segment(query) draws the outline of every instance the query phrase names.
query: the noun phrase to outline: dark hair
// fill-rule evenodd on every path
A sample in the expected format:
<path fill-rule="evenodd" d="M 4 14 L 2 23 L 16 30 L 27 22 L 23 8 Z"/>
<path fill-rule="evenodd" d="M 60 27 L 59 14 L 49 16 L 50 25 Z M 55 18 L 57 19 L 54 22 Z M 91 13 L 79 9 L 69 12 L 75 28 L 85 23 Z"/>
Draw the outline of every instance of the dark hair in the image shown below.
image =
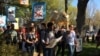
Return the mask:
<path fill-rule="evenodd" d="M 10 26 L 8 24 L 7 29 L 10 29 Z"/>
<path fill-rule="evenodd" d="M 66 31 L 67 35 L 70 34 L 70 31 Z"/>
<path fill-rule="evenodd" d="M 68 26 L 70 27 L 75 26 L 71 24 L 71 25 Z"/>
<path fill-rule="evenodd" d="M 61 29 L 66 27 L 64 26 L 64 24 L 62 27 L 61 25 Z"/>
<path fill-rule="evenodd" d="M 52 28 L 53 24 L 54 23 L 50 22 L 48 24 L 47 22 L 47 27 L 50 28 Z"/>
<path fill-rule="evenodd" d="M 11 24 L 11 29 L 14 29 L 14 24 Z"/>
<path fill-rule="evenodd" d="M 29 32 L 33 30 L 34 27 L 29 27 Z"/>
<path fill-rule="evenodd" d="M 41 23 L 42 26 L 46 27 L 46 24 L 45 23 Z"/>

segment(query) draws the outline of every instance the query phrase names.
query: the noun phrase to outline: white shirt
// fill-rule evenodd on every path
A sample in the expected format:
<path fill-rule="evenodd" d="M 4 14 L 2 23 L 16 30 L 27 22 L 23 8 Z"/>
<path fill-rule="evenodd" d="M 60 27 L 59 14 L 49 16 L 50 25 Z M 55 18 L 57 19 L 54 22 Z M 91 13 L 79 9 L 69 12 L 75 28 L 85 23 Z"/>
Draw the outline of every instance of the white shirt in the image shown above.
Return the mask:
<path fill-rule="evenodd" d="M 68 37 L 68 44 L 73 45 L 75 45 L 75 41 L 76 37 L 75 31 L 71 31 Z"/>
<path fill-rule="evenodd" d="M 47 42 L 49 42 L 53 39 L 54 39 L 55 36 L 53 31 L 50 31 L 48 34 Z"/>

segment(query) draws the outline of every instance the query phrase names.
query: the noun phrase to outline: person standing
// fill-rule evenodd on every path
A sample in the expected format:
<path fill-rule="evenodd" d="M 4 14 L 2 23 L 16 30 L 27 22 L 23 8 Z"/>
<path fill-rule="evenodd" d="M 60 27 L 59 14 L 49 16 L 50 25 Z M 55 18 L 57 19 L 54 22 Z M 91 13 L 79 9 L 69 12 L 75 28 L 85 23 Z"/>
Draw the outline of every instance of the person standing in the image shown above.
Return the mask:
<path fill-rule="evenodd" d="M 26 44 L 25 44 L 27 52 L 28 52 L 29 56 L 33 56 L 35 46 L 36 40 L 35 32 L 35 28 L 34 27 L 30 27 L 29 30 L 29 31 L 26 36 Z"/>
<path fill-rule="evenodd" d="M 26 54 L 26 50 L 25 45 L 26 41 L 25 43 L 26 37 L 26 27 L 25 26 L 21 26 L 23 27 L 19 28 L 18 36 L 19 42 L 18 40 L 19 50 L 23 51 L 22 52 L 22 56 L 25 56 Z"/>
<path fill-rule="evenodd" d="M 11 24 L 11 44 L 14 45 L 12 44 L 17 44 L 18 37 L 18 33 L 17 32 L 14 28 L 15 27 L 14 24 Z"/>
<path fill-rule="evenodd" d="M 53 24 L 54 23 L 50 22 L 47 24 L 46 35 L 46 36 L 43 41 L 42 39 L 43 44 L 44 42 L 44 56 L 55 56 L 54 47 L 48 47 L 46 46 L 50 45 L 50 41 L 54 39 L 55 37 Z M 53 44 L 53 43 L 52 42 L 52 44 Z"/>
<path fill-rule="evenodd" d="M 9 25 L 7 25 L 7 29 L 4 31 L 3 36 L 6 41 L 7 46 L 8 45 L 11 44 L 11 26 Z"/>
<path fill-rule="evenodd" d="M 59 28 L 59 30 L 56 34 L 55 33 L 56 37 L 60 37 L 62 34 L 63 37 L 59 43 L 58 41 L 57 47 L 58 45 L 58 49 L 56 55 L 57 56 L 59 55 L 60 50 L 63 50 L 61 52 L 61 56 L 64 56 L 65 48 L 66 48 L 65 41 L 66 41 L 65 36 L 66 30 L 64 26 L 62 26 L 60 30 Z"/>
<path fill-rule="evenodd" d="M 43 56 L 46 56 L 45 52 L 46 52 L 45 46 L 46 44 L 46 24 L 45 23 L 41 23 L 40 36 L 40 37 L 39 41 L 43 50 Z M 39 49 L 39 51 L 40 51 L 40 50 Z"/>
<path fill-rule="evenodd" d="M 69 25 L 69 34 L 68 34 L 66 39 L 68 44 L 68 56 L 74 56 L 75 49 L 76 41 L 76 34 L 74 30 L 74 26 L 73 25 Z"/>

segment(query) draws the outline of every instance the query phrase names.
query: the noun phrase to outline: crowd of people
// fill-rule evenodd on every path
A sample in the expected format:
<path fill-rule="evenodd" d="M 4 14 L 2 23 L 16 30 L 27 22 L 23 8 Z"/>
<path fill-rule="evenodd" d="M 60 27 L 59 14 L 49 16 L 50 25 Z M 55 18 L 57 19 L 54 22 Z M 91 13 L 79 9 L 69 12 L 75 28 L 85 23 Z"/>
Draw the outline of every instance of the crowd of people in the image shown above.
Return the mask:
<path fill-rule="evenodd" d="M 28 53 L 28 56 L 33 56 L 34 52 L 34 51 L 38 52 L 38 56 L 40 56 L 40 53 L 43 53 L 43 56 L 60 56 L 58 55 L 63 56 L 65 55 L 70 56 L 74 56 L 76 55 L 76 51 L 75 51 L 77 46 L 78 46 L 77 38 L 79 38 L 79 36 L 77 30 L 74 26 L 75 25 L 69 25 L 69 30 L 66 30 L 68 29 L 64 26 L 62 26 L 60 27 L 56 25 L 55 27 L 54 23 L 50 22 L 49 21 L 46 25 L 46 23 L 42 23 L 38 25 L 34 24 L 36 23 L 31 23 L 30 26 L 27 27 L 25 26 L 20 27 L 19 30 L 16 31 L 14 28 L 14 24 L 9 25 L 8 24 L 7 29 L 5 29 L 3 33 L 4 40 L 5 40 L 7 45 L 13 45 L 18 44 L 19 48 L 19 50 L 20 50 L 24 53 Z M 60 37 L 61 36 L 62 36 L 61 40 L 58 42 L 57 43 L 54 47 L 48 47 L 46 46 L 50 45 L 51 40 L 55 39 Z M 65 51 L 67 48 L 68 52 L 66 54 Z M 61 53 L 61 54 L 58 53 L 62 52 Z"/>

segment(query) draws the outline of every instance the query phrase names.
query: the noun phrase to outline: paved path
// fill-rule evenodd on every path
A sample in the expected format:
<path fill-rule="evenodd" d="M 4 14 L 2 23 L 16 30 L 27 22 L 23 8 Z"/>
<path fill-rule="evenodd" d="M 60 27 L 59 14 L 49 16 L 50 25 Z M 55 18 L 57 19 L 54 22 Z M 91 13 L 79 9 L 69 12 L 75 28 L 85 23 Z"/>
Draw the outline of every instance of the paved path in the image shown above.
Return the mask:
<path fill-rule="evenodd" d="M 34 52 L 34 56 L 37 56 L 37 52 Z M 42 56 L 43 56 L 42 52 L 41 55 Z"/>

